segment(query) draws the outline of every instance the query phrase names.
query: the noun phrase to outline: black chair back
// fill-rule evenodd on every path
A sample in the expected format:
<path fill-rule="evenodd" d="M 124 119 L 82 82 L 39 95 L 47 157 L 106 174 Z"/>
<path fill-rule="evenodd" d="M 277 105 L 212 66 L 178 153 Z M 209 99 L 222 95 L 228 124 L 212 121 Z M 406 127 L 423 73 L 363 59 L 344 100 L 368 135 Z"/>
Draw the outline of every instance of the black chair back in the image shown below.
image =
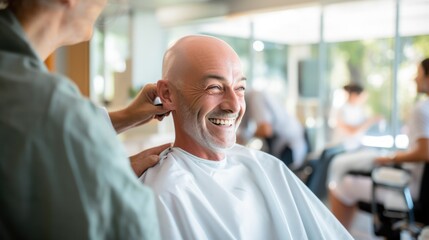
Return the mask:
<path fill-rule="evenodd" d="M 316 162 L 312 173 L 308 179 L 307 185 L 312 192 L 320 199 L 324 199 L 327 194 L 327 189 L 326 182 L 329 166 L 332 160 L 336 155 L 345 152 L 343 145 L 338 145 L 324 149 L 320 157 Z"/>
<path fill-rule="evenodd" d="M 424 170 L 421 184 L 419 200 L 415 203 L 415 211 L 416 221 L 424 224 L 425 225 L 429 225 L 429 163 L 424 164 Z"/>

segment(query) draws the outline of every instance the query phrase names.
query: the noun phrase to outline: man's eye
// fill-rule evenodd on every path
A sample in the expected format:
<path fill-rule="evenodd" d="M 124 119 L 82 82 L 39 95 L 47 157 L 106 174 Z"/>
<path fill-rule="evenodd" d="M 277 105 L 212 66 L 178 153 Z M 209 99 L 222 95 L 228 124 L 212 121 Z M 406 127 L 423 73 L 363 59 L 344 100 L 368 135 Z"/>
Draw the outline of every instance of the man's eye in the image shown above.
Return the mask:
<path fill-rule="evenodd" d="M 222 87 L 218 85 L 213 85 L 208 87 L 207 86 L 207 90 L 209 93 L 213 93 L 220 92 L 222 91 Z"/>
<path fill-rule="evenodd" d="M 219 89 L 220 91 L 221 87 L 217 85 L 212 85 L 214 86 L 209 86 L 208 89 Z"/>
<path fill-rule="evenodd" d="M 244 96 L 246 87 L 242 86 L 241 87 L 237 87 L 235 91 L 238 96 Z"/>
<path fill-rule="evenodd" d="M 245 91 L 246 89 L 246 87 L 242 86 L 240 87 L 238 87 L 237 90 L 240 91 Z"/>

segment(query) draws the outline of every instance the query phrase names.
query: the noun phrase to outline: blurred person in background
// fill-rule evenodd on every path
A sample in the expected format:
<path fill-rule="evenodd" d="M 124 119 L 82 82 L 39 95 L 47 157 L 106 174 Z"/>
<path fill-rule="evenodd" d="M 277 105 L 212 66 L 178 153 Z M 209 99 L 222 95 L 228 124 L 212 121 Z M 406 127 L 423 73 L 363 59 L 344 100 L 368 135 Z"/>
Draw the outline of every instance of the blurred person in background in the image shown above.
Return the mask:
<path fill-rule="evenodd" d="M 246 144 L 254 137 L 261 139 L 265 145 L 262 150 L 280 159 L 289 167 L 293 170 L 299 168 L 304 161 L 309 147 L 305 138 L 304 128 L 296 117 L 288 113 L 285 107 L 270 94 L 262 91 L 251 90 L 246 92 L 245 100 L 246 102 L 246 113 L 245 113 L 237 133 L 237 141 L 241 144 Z"/>
<path fill-rule="evenodd" d="M 365 108 L 365 104 L 367 97 L 363 87 L 359 84 L 355 83 L 351 83 L 344 86 L 343 88 L 347 95 L 347 101 L 338 109 L 334 110 L 333 119 L 334 123 L 332 137 L 330 145 L 343 144 L 347 150 L 351 150 L 359 148 L 361 144 L 360 142 L 367 130 L 381 119 L 380 117 L 369 117 L 366 109 Z"/>
<path fill-rule="evenodd" d="M 403 168 L 409 169 L 412 177 L 409 184 L 411 195 L 413 199 L 418 199 L 423 171 L 423 165 L 429 162 L 429 98 L 415 104 L 407 123 L 409 131 L 408 134 L 410 145 L 406 151 L 401 151 L 390 154 L 383 154 L 374 150 L 370 151 L 365 150 L 341 155 L 342 156 L 332 162 L 330 172 L 335 173 L 335 177 L 330 176 L 329 189 L 329 199 L 332 211 L 334 214 L 346 228 L 350 228 L 356 208 L 357 201 L 371 202 L 372 181 L 371 177 L 359 176 L 345 174 L 342 175 L 338 172 L 345 173 L 349 171 L 365 171 L 370 172 L 375 165 L 386 165 L 401 164 Z M 417 92 L 429 96 L 429 58 L 425 58 L 418 66 L 417 75 L 415 79 L 417 88 Z M 377 193 L 377 198 L 378 202 L 383 203 L 389 198 L 387 192 Z"/>
<path fill-rule="evenodd" d="M 167 111 L 160 106 L 154 106 L 152 102 L 156 96 L 155 85 L 147 85 L 133 102 L 124 109 L 110 114 L 111 123 L 106 120 L 104 111 L 79 94 L 76 86 L 66 76 L 49 73 L 43 61 L 59 47 L 78 43 L 90 39 L 95 21 L 106 4 L 106 0 L 10 0 L 4 9 L 0 10 L 0 239 L 156 239 L 160 237 L 153 193 L 138 181 L 136 175 L 141 175 L 145 169 L 158 162 L 158 155 L 169 144 L 144 151 L 128 159 L 124 149 L 115 133 L 143 124 L 160 115 L 159 120 Z"/>

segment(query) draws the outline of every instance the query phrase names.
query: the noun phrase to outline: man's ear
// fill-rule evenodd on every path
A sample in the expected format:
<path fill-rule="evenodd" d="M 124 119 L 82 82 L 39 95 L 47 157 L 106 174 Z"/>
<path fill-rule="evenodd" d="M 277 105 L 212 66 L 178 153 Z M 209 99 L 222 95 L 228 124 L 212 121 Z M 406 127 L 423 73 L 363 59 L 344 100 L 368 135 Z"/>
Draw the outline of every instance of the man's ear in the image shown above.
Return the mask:
<path fill-rule="evenodd" d="M 170 86 L 167 80 L 159 80 L 157 83 L 157 93 L 163 105 L 163 108 L 172 111 L 170 110 L 175 110 L 175 103 L 173 99 L 172 92 L 172 91 L 170 88 Z"/>

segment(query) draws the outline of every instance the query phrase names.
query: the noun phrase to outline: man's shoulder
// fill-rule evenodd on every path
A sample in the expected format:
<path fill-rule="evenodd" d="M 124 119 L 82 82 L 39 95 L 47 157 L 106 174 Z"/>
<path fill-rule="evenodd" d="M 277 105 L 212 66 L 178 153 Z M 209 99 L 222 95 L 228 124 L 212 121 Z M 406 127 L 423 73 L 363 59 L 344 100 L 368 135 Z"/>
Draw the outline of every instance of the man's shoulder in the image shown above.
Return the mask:
<path fill-rule="evenodd" d="M 277 181 L 284 178 L 292 178 L 295 176 L 282 161 L 275 157 L 267 153 L 260 150 L 254 149 L 237 144 L 237 145 L 232 148 L 228 151 L 228 160 L 237 163 L 244 165 L 246 168 L 251 169 L 252 172 L 259 172 L 259 174 L 264 174 L 268 177 L 266 178 Z"/>
<path fill-rule="evenodd" d="M 161 158 L 159 162 L 155 166 L 148 169 L 139 179 L 142 183 L 150 187 L 157 195 L 161 195 L 169 192 L 173 192 L 178 186 L 193 182 L 194 177 L 190 171 L 179 164 L 173 154 L 168 153 L 163 156 L 164 153 L 161 153 Z"/>
<path fill-rule="evenodd" d="M 175 153 L 169 153 L 162 157 L 159 163 L 146 171 L 144 175 L 140 179 L 141 182 L 150 187 L 159 195 L 173 192 L 178 189 L 177 187 L 189 186 L 198 182 L 197 179 L 201 169 L 190 159 L 182 159 L 185 155 Z M 286 168 L 280 160 L 262 151 L 246 147 L 237 144 L 230 149 L 226 151 L 226 159 L 227 163 L 226 167 L 231 166 L 242 165 L 246 168 L 259 172 L 260 171 L 279 171 L 282 167 Z"/>

